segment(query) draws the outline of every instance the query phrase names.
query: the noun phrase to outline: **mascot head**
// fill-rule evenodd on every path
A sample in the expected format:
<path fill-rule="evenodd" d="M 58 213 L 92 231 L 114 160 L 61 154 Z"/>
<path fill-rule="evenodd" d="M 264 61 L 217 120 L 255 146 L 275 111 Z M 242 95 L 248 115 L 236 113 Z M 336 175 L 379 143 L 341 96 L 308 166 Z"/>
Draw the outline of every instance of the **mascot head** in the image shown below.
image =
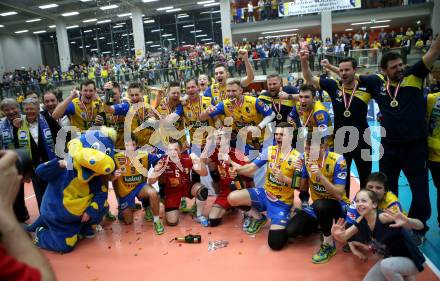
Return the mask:
<path fill-rule="evenodd" d="M 116 133 L 114 129 L 106 127 L 102 127 L 98 130 L 89 130 L 76 139 L 71 140 L 68 144 L 68 151 L 73 160 L 73 167 L 78 171 L 78 179 L 83 182 L 88 182 L 95 176 L 107 175 L 113 172 L 115 168 L 115 164 L 113 159 L 114 153 L 114 144 L 116 137 Z"/>

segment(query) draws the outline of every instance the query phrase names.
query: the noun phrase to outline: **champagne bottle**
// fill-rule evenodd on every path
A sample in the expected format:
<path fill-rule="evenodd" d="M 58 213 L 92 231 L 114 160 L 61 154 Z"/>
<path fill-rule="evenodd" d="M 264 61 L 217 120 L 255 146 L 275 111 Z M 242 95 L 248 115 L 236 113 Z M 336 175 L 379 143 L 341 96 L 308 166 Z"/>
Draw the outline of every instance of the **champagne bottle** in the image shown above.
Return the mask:
<path fill-rule="evenodd" d="M 175 240 L 179 242 L 190 243 L 190 244 L 201 243 L 201 235 L 195 235 L 189 234 L 184 237 L 176 237 Z"/>

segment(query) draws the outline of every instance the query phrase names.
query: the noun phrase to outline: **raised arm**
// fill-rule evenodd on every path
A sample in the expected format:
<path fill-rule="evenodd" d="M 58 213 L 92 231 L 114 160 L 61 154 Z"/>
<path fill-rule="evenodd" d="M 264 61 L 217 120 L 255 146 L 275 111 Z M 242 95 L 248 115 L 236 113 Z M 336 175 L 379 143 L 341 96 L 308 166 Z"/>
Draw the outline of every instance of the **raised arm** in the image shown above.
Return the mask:
<path fill-rule="evenodd" d="M 314 76 L 313 75 L 309 65 L 309 51 L 305 49 L 304 49 L 300 51 L 300 56 L 302 73 L 306 82 L 307 83 L 311 84 L 316 87 L 319 87 L 319 78 Z"/>
<path fill-rule="evenodd" d="M 440 53 L 440 36 L 437 36 L 437 37 L 432 43 L 430 48 L 427 53 L 423 56 L 423 60 L 428 67 L 431 68 L 433 65 L 436 59 L 439 57 Z"/>
<path fill-rule="evenodd" d="M 241 57 L 245 65 L 246 73 L 246 77 L 245 77 L 241 80 L 241 84 L 243 87 L 247 87 L 250 83 L 252 83 L 255 77 L 254 71 L 252 66 L 249 60 L 247 50 L 242 49 L 240 50 L 239 51 L 239 57 Z"/>
<path fill-rule="evenodd" d="M 72 101 L 74 99 L 79 96 L 79 94 L 78 90 L 74 89 L 73 89 L 68 97 L 60 103 L 57 106 L 52 114 L 52 118 L 56 119 L 55 120 L 59 119 L 63 116 L 66 111 L 67 108 Z"/>

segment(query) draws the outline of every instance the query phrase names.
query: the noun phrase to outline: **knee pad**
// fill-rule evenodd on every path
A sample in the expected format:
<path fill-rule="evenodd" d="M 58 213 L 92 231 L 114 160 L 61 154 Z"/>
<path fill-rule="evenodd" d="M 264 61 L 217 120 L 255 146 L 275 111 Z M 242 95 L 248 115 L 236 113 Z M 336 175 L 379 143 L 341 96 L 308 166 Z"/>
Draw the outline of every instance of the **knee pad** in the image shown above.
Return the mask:
<path fill-rule="evenodd" d="M 268 240 L 269 247 L 273 250 L 277 251 L 282 249 L 286 243 L 287 241 L 287 234 L 285 229 L 279 229 L 275 230 L 271 230 L 269 231 Z"/>
<path fill-rule="evenodd" d="M 208 197 L 208 191 L 207 186 L 206 188 L 203 184 L 200 189 L 199 189 L 197 193 L 196 198 L 201 201 L 205 201 Z"/>
<path fill-rule="evenodd" d="M 209 224 L 211 227 L 215 227 L 219 225 L 221 223 L 222 219 L 220 218 L 216 218 L 214 219 L 209 219 Z"/>

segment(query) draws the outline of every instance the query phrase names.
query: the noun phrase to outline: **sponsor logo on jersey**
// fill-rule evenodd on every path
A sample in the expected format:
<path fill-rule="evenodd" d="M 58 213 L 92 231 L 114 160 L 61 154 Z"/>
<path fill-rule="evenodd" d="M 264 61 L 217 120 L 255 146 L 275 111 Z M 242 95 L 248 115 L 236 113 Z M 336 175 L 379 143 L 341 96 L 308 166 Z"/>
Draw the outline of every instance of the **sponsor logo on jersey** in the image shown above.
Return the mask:
<path fill-rule="evenodd" d="M 320 113 L 316 115 L 316 119 L 319 121 L 324 121 L 325 119 L 325 117 L 323 113 Z"/>
<path fill-rule="evenodd" d="M 337 177 L 340 179 L 346 179 L 347 175 L 347 173 L 345 172 L 341 172 L 337 174 Z"/>
<path fill-rule="evenodd" d="M 130 176 L 124 176 L 124 182 L 128 183 L 132 183 L 142 181 L 143 176 L 141 175 L 134 175 Z"/>

